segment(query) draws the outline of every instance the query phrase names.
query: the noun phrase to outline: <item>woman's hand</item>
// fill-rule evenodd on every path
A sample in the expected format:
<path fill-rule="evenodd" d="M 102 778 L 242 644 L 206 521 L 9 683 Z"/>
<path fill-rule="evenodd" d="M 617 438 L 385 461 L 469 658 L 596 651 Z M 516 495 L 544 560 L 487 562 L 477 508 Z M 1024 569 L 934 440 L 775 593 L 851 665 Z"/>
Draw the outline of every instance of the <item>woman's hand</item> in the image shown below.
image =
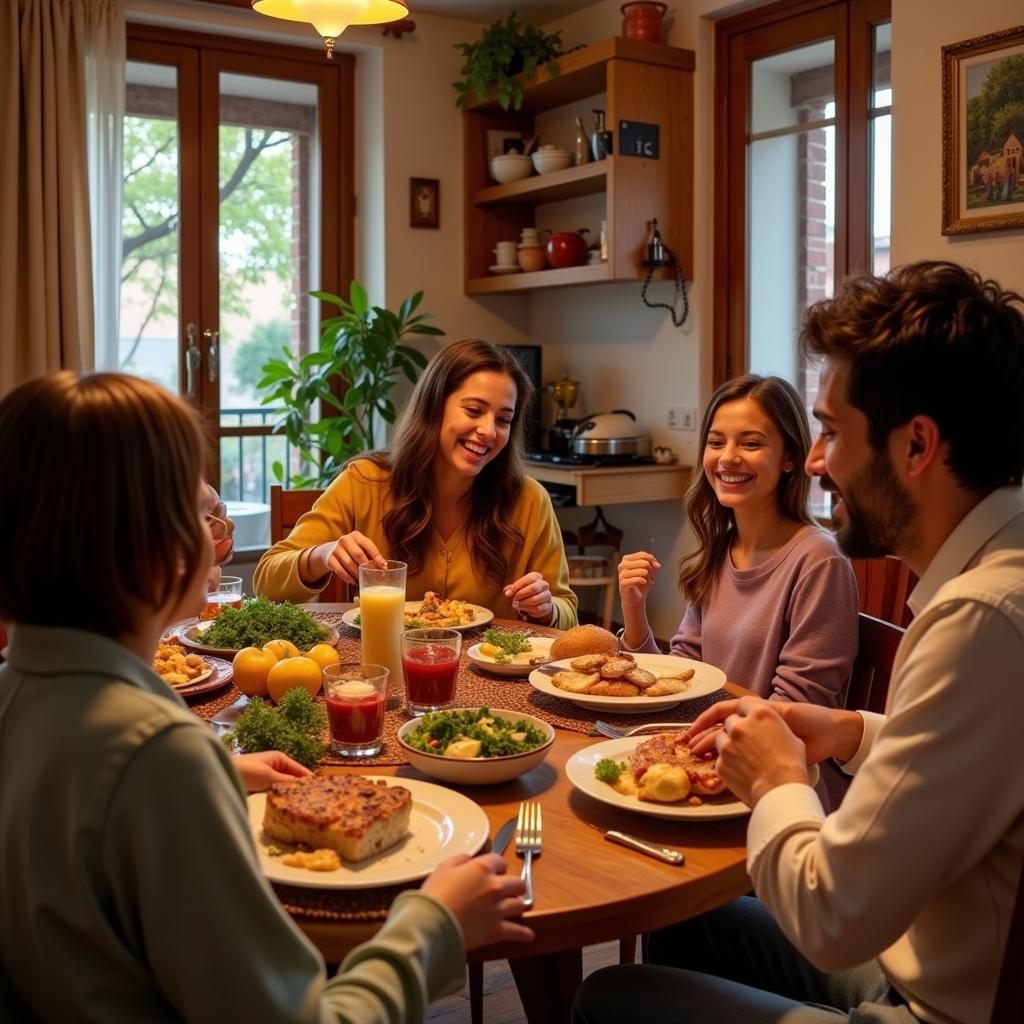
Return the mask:
<path fill-rule="evenodd" d="M 624 555 L 618 565 L 618 582 L 621 604 L 624 612 L 644 607 L 650 591 L 661 565 L 654 555 L 643 551 Z"/>
<path fill-rule="evenodd" d="M 274 750 L 247 754 L 239 754 L 234 757 L 234 763 L 248 793 L 259 792 L 268 789 L 273 783 L 289 781 L 311 775 L 311 771 L 282 752 Z"/>
<path fill-rule="evenodd" d="M 525 884 L 519 876 L 506 874 L 507 863 L 498 854 L 491 853 L 470 859 L 466 854 L 442 862 L 422 885 L 422 891 L 437 899 L 451 909 L 462 929 L 467 951 L 498 942 L 530 942 L 534 937 L 533 929 L 509 919 L 522 915 L 524 908 L 521 895 L 525 890 Z"/>
<path fill-rule="evenodd" d="M 549 584 L 539 572 L 529 572 L 503 589 L 504 595 L 511 600 L 513 607 L 520 615 L 547 624 L 552 620 L 554 606 Z"/>
<path fill-rule="evenodd" d="M 303 579 L 308 584 L 321 579 L 329 573 L 333 573 L 345 582 L 359 585 L 359 566 L 368 562 L 376 563 L 380 568 L 386 568 L 386 560 L 374 543 L 367 537 L 356 530 L 344 535 L 335 542 L 327 542 L 311 549 L 308 561 L 309 579 Z"/>

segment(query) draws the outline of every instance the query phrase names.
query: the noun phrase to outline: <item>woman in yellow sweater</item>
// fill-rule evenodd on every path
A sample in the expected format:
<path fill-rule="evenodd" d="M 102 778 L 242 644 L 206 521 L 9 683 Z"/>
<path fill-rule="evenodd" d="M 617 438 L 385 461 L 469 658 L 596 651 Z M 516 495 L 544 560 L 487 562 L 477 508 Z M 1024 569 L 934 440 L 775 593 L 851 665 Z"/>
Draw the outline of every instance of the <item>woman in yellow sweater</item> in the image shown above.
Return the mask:
<path fill-rule="evenodd" d="M 568 570 L 560 532 L 547 491 L 522 471 L 524 413 L 533 394 L 533 385 L 509 351 L 485 341 L 470 339 L 448 345 L 429 362 L 398 422 L 390 451 L 353 459 L 287 536 L 264 555 L 255 571 L 255 592 L 277 600 L 309 601 L 326 585 L 332 573 L 348 583 L 357 583 L 359 564 L 391 558 L 408 563 L 407 594 L 414 601 L 427 591 L 483 605 L 500 617 L 516 617 L 564 629 L 576 624 L 577 598 L 568 585 Z"/>

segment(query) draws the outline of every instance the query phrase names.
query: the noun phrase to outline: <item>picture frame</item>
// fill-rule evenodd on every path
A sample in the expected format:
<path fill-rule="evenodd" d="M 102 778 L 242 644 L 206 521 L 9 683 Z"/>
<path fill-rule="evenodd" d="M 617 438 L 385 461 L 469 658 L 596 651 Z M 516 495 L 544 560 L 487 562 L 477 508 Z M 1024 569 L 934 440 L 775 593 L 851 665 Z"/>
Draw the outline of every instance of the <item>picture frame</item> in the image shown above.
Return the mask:
<path fill-rule="evenodd" d="M 438 179 L 410 178 L 410 227 L 415 228 L 428 228 L 435 229 L 439 228 L 439 218 L 440 184 Z"/>
<path fill-rule="evenodd" d="M 524 146 L 524 137 L 521 131 L 494 129 L 486 129 L 486 139 L 488 167 L 492 158 L 512 152 L 523 152 Z"/>
<path fill-rule="evenodd" d="M 1024 101 L 1024 25 L 942 47 L 943 189 L 942 234 L 951 235 L 1024 228 L 1024 119 L 1019 114 Z"/>

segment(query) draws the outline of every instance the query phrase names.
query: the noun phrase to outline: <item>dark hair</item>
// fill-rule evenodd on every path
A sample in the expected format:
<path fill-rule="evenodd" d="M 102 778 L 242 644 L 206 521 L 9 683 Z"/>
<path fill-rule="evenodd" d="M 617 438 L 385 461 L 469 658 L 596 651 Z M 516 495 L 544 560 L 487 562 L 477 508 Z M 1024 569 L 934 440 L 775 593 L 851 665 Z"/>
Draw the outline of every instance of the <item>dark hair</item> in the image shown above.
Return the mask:
<path fill-rule="evenodd" d="M 479 339 L 467 339 L 447 345 L 428 363 L 399 419 L 389 454 L 372 457 L 377 464 L 390 469 L 390 489 L 394 504 L 384 516 L 383 527 L 395 557 L 408 562 L 410 575 L 417 573 L 423 565 L 433 514 L 433 495 L 423 485 L 423 466 L 432 462 L 438 450 L 439 433 L 447 398 L 472 374 L 489 371 L 508 375 L 516 386 L 517 397 L 509 441 L 497 456 L 483 468 L 473 482 L 466 530 L 468 551 L 481 573 L 499 585 L 506 582 L 508 561 L 501 548 L 506 542 L 522 543 L 523 537 L 508 515 L 522 489 L 524 477 L 522 461 L 525 432 L 525 415 L 533 396 L 534 386 L 514 356 L 506 348 Z"/>
<path fill-rule="evenodd" d="M 793 470 L 783 474 L 777 492 L 780 511 L 791 519 L 813 525 L 815 521 L 809 507 L 810 480 L 803 468 L 811 443 L 810 429 L 803 401 L 791 384 L 779 377 L 750 374 L 725 382 L 713 394 L 702 420 L 698 450 L 702 459 L 715 414 L 722 404 L 744 398 L 754 400 L 782 433 L 786 457 L 793 461 Z M 697 469 L 683 498 L 689 522 L 698 544 L 694 551 L 680 560 L 678 584 L 687 601 L 698 606 L 702 604 L 712 589 L 733 537 L 735 526 L 733 511 L 721 505 L 705 473 Z"/>
<path fill-rule="evenodd" d="M 800 341 L 806 354 L 843 360 L 849 365 L 846 399 L 868 417 L 870 444 L 880 452 L 892 430 L 919 414 L 933 418 L 948 446 L 947 466 L 960 485 L 970 491 L 987 492 L 1001 486 L 1021 483 L 1024 470 L 1024 316 L 1021 296 L 954 263 L 922 261 L 896 268 L 883 277 L 863 276 L 846 281 L 834 297 L 814 304 L 805 314 Z"/>
<path fill-rule="evenodd" d="M 72 627 L 114 637 L 139 625 L 143 606 L 155 612 L 185 595 L 203 558 L 205 539 L 198 506 L 204 446 L 198 419 L 182 402 L 157 385 L 123 374 L 80 375 L 65 371 L 29 381 L 0 400 L 0 618 L 27 624 Z"/>

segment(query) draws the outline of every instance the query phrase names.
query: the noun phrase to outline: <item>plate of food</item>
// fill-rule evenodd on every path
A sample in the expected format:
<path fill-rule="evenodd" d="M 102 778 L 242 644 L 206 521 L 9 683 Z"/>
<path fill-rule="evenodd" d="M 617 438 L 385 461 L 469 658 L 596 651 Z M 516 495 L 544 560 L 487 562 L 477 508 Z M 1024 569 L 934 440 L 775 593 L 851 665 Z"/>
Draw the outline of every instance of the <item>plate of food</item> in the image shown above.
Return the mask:
<path fill-rule="evenodd" d="M 270 881 L 309 888 L 352 889 L 391 885 L 418 880 L 428 875 L 442 860 L 461 853 L 476 854 L 488 839 L 489 825 L 485 812 L 470 799 L 445 787 L 414 779 L 337 774 L 312 776 L 295 782 L 274 784 L 269 791 L 248 796 L 248 815 L 262 870 Z"/>
<path fill-rule="evenodd" d="M 538 691 L 568 700 L 584 708 L 628 714 L 648 713 L 672 707 L 685 700 L 708 695 L 722 688 L 726 681 L 725 673 L 717 667 L 701 662 L 672 655 L 630 654 L 620 652 L 614 655 L 594 654 L 552 662 L 530 673 L 529 682 Z"/>
<path fill-rule="evenodd" d="M 743 816 L 751 809 L 729 791 L 715 769 L 715 759 L 697 759 L 691 755 L 682 740 L 685 724 L 677 731 L 628 737 L 596 743 L 577 752 L 566 762 L 566 775 L 576 789 L 608 805 L 660 818 L 710 820 Z"/>
<path fill-rule="evenodd" d="M 427 592 L 423 600 L 406 602 L 404 609 L 404 628 L 449 628 L 461 631 L 479 627 L 493 620 L 494 616 L 493 612 L 481 606 L 454 599 L 447 600 L 432 592 Z M 342 616 L 343 623 L 355 629 L 361 629 L 360 609 L 356 607 L 345 612 Z"/>
<path fill-rule="evenodd" d="M 153 665 L 154 671 L 180 695 L 187 698 L 214 691 L 230 683 L 232 679 L 232 667 L 230 663 L 219 658 L 205 657 L 188 651 L 178 643 L 171 641 L 161 641 L 158 645 Z"/>
<path fill-rule="evenodd" d="M 241 609 L 224 607 L 214 619 L 207 621 L 188 620 L 177 625 L 172 631 L 171 637 L 194 652 L 219 656 L 230 659 L 241 649 L 250 646 L 261 647 L 272 640 L 281 639 L 289 640 L 301 651 L 306 651 L 318 643 L 332 643 L 338 639 L 338 631 L 319 622 L 303 609 L 289 602 L 274 603 L 263 597 L 245 600 Z"/>
<path fill-rule="evenodd" d="M 494 628 L 485 631 L 483 641 L 468 648 L 466 653 L 469 660 L 484 672 L 501 677 L 519 678 L 528 676 L 534 667 L 548 661 L 553 638 L 528 635 L 525 631 L 515 630 L 511 631 Z"/>

